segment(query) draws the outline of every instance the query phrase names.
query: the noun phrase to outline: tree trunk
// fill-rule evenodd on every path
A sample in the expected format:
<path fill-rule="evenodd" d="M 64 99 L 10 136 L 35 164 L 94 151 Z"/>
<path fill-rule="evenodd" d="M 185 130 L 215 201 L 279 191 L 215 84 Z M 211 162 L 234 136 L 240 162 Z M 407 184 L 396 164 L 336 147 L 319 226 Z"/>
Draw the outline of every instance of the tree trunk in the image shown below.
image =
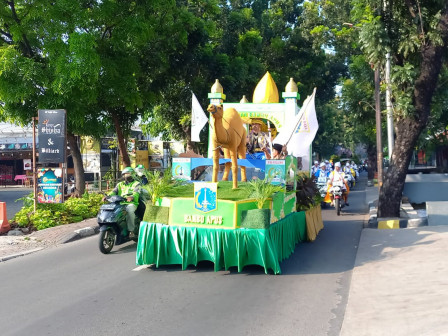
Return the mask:
<path fill-rule="evenodd" d="M 400 120 L 396 124 L 396 132 L 397 136 L 395 142 L 391 162 L 385 174 L 383 181 L 383 185 L 380 190 L 378 209 L 378 217 L 400 217 L 400 208 L 403 190 L 407 172 L 415 144 L 423 128 L 418 120 L 413 120 L 409 118 Z"/>
<path fill-rule="evenodd" d="M 368 171 L 368 180 L 373 180 L 374 178 L 374 174 L 377 169 L 376 149 L 376 147 L 370 144 L 369 145 L 367 149 L 368 161 L 367 173 Z"/>
<path fill-rule="evenodd" d="M 85 182 L 84 171 L 81 153 L 77 142 L 74 134 L 68 132 L 67 135 L 68 142 L 70 147 L 71 153 L 73 159 L 75 174 L 75 191 L 73 195 L 75 197 L 79 197 L 83 195 L 85 191 Z"/>
<path fill-rule="evenodd" d="M 127 148 L 124 137 L 121 127 L 120 122 L 116 114 L 112 112 L 112 118 L 114 123 L 117 136 L 118 145 L 120 153 L 124 167 L 128 167 L 131 166 L 130 158 L 127 151 Z"/>
<path fill-rule="evenodd" d="M 447 49 L 448 33 L 448 5 L 445 5 L 438 26 L 438 30 L 444 43 L 443 45 L 434 45 L 431 41 L 426 45 L 422 46 L 421 55 L 421 63 L 419 75 L 415 82 L 413 100 L 415 111 L 415 115 L 404 118 L 398 121 L 396 128 L 397 137 L 393 150 L 392 158 L 384 180 L 384 183 L 380 190 L 378 209 L 378 217 L 399 217 L 400 211 L 401 198 L 407 172 L 415 144 L 422 131 L 426 126 L 430 115 L 431 103 L 441 70 L 443 59 Z"/>

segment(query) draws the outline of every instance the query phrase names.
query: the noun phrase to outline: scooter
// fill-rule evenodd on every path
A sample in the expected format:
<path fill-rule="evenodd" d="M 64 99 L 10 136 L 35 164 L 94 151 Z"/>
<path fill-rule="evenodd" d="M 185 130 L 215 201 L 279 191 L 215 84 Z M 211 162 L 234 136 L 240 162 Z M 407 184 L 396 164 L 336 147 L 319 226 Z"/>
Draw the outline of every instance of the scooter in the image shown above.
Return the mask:
<path fill-rule="evenodd" d="M 344 173 L 344 179 L 351 190 L 353 188 L 355 184 L 355 180 L 352 174 L 350 173 Z"/>
<path fill-rule="evenodd" d="M 334 204 L 336 211 L 337 215 L 339 216 L 341 212 L 341 209 L 346 205 L 342 203 L 344 202 L 342 197 L 343 193 L 343 181 L 334 181 L 332 187 L 330 188 L 330 192 L 333 196 Z"/>
<path fill-rule="evenodd" d="M 325 176 L 321 176 L 323 177 L 318 177 L 316 183 L 317 187 L 322 198 L 323 200 L 326 196 L 327 192 L 327 179 L 329 179 Z M 321 203 L 321 207 L 324 208 L 326 207 L 326 203 L 322 201 Z"/>
<path fill-rule="evenodd" d="M 127 229 L 126 218 L 126 204 L 121 204 L 127 200 L 121 196 L 113 195 L 107 197 L 106 200 L 109 203 L 101 205 L 97 218 L 98 225 L 100 226 L 99 243 L 99 248 L 102 253 L 106 254 L 110 253 L 114 245 L 121 245 L 131 240 L 136 241 L 139 230 L 139 226 L 145 211 L 144 201 L 140 200 L 135 214 L 136 214 L 134 234 L 134 238 L 129 238 L 129 233 Z"/>

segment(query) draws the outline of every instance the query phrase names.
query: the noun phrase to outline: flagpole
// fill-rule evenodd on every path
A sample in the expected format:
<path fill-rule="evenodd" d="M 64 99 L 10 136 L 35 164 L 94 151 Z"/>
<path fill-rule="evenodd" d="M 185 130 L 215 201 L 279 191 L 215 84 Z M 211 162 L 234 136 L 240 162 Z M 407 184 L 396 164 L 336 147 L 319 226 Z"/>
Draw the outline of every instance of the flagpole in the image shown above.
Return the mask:
<path fill-rule="evenodd" d="M 312 94 L 312 95 L 306 99 L 310 98 L 307 102 L 306 106 L 301 108 L 301 110 L 300 110 L 302 113 L 295 126 L 293 129 L 294 130 L 296 129 L 300 122 L 310 102 L 312 97 L 315 95 L 316 89 L 315 87 Z M 288 140 L 284 145 L 287 146 L 287 145 L 291 139 L 294 133 L 295 132 L 292 132 Z"/>

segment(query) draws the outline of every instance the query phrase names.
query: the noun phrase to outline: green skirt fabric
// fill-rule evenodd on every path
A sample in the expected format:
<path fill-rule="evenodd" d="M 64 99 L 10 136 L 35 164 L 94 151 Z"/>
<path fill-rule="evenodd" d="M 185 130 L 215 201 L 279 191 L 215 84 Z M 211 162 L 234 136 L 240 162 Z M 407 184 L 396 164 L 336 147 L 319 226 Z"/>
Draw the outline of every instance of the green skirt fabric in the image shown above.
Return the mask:
<path fill-rule="evenodd" d="M 139 238 L 137 248 L 136 261 L 137 265 L 155 264 L 156 268 L 161 265 L 176 264 L 182 265 L 182 269 L 186 269 L 190 265 L 196 265 L 200 261 L 207 260 L 213 262 L 215 271 L 228 268 L 236 265 L 240 273 L 245 265 L 259 265 L 264 267 L 266 274 L 270 268 L 275 274 L 281 274 L 280 262 L 290 256 L 293 252 L 297 243 L 307 240 L 305 217 L 305 212 L 291 213 L 281 220 L 273 224 L 267 229 L 213 229 L 194 227 L 173 226 L 154 223 L 142 222 L 140 226 Z"/>

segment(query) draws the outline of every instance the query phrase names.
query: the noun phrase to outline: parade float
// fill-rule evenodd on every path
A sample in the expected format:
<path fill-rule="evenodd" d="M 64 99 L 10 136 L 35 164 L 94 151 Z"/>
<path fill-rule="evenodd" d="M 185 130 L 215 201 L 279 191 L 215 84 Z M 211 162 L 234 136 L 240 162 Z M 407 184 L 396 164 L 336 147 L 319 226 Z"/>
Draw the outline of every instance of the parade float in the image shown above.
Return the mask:
<path fill-rule="evenodd" d="M 272 137 L 286 130 L 288 121 L 298 120 L 297 131 L 304 130 L 309 132 L 309 122 L 305 109 L 297 107 L 298 90 L 292 78 L 283 92 L 284 103 L 279 103 L 277 86 L 268 72 L 256 87 L 253 97 L 253 103 L 248 103 L 245 97 L 238 103 L 224 103 L 225 97 L 222 87 L 217 80 L 209 94 L 210 129 L 208 158 L 173 158 L 172 173 L 174 178 L 191 182 L 176 187 L 148 207 L 140 228 L 136 259 L 138 265 L 155 264 L 156 268 L 162 265 L 179 264 L 184 269 L 201 261 L 213 261 L 215 271 L 235 266 L 240 273 L 245 265 L 261 265 L 267 274 L 270 268 L 274 274 L 281 274 L 280 262 L 292 254 L 297 243 L 315 239 L 323 224 L 319 206 L 307 211 L 297 211 L 296 180 L 297 174 L 310 164 L 310 143 L 305 154 L 300 157 L 290 155 L 282 159 L 260 159 L 254 156 L 246 157 L 246 135 L 253 120 L 261 120 Z M 211 182 L 191 181 L 192 171 L 197 167 L 213 167 Z M 246 175 L 246 169 L 252 173 Z M 304 104 L 310 101 L 309 96 Z"/>

